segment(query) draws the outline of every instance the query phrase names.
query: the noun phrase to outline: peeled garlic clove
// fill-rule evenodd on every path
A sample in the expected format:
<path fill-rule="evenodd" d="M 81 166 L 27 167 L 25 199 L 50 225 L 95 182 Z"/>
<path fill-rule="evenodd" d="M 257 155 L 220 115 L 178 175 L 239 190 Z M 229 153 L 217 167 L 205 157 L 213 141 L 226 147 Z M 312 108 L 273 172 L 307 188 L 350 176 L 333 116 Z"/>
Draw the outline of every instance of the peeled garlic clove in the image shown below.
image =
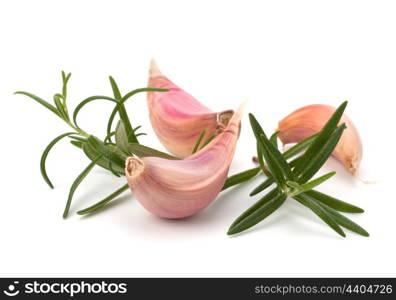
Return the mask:
<path fill-rule="evenodd" d="M 227 177 L 228 170 L 233 157 L 239 132 L 239 127 L 242 111 L 242 106 L 232 117 L 224 131 L 215 137 L 208 145 L 192 155 L 182 160 L 171 160 L 155 157 L 147 157 L 141 158 L 129 157 L 126 162 L 125 172 L 129 186 L 140 203 L 149 211 L 156 215 L 166 218 L 182 218 L 195 214 L 204 208 L 215 199 L 221 190 Z"/>
<path fill-rule="evenodd" d="M 149 74 L 148 87 L 165 88 L 171 90 L 167 92 L 148 92 L 148 105 L 151 123 L 154 130 L 160 141 L 168 151 L 177 156 L 183 158 L 191 155 L 198 138 L 202 131 L 206 130 L 203 139 L 205 141 L 214 134 L 217 134 L 225 128 L 233 114 L 233 110 L 229 110 L 217 113 L 206 107 L 189 94 L 177 86 L 160 72 L 156 63 L 152 59 Z"/>
<path fill-rule="evenodd" d="M 279 137 L 284 144 L 293 143 L 297 143 L 310 136 L 320 131 L 325 124 L 330 119 L 336 108 L 328 105 L 315 104 L 313 105 L 305 106 L 293 112 L 279 122 L 279 126 L 278 130 L 280 131 Z M 356 128 L 350 119 L 344 114 L 339 123 L 345 123 L 347 127 L 344 131 L 342 136 L 333 153 L 333 154 L 347 169 L 350 173 L 355 174 L 358 170 L 362 157 L 362 143 Z"/>

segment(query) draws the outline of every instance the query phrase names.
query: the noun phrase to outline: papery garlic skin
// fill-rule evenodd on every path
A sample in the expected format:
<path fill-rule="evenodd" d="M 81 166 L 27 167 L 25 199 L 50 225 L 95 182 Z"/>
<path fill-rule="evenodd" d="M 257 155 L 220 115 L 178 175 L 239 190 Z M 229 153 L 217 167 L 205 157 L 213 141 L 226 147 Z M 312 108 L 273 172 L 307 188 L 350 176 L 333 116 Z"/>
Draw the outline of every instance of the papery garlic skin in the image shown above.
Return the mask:
<path fill-rule="evenodd" d="M 279 137 L 284 144 L 293 143 L 297 143 L 310 136 L 320 131 L 325 124 L 330 118 L 336 109 L 332 106 L 320 104 L 316 104 L 303 107 L 293 112 L 279 122 Z M 334 150 L 333 154 L 346 168 L 350 173 L 355 174 L 358 170 L 362 157 L 363 149 L 360 137 L 356 128 L 350 119 L 344 114 L 339 123 L 345 123 L 347 127 L 344 131 L 339 142 Z"/>
<path fill-rule="evenodd" d="M 161 217 L 174 219 L 188 217 L 202 210 L 214 200 L 221 190 L 227 177 L 228 170 L 234 155 L 239 132 L 239 127 L 242 111 L 241 107 L 232 117 L 224 131 L 217 136 L 205 147 L 194 154 L 182 160 L 171 160 L 154 157 L 147 157 L 141 158 L 129 157 L 126 162 L 125 174 L 130 188 L 141 204 L 150 212 Z"/>
<path fill-rule="evenodd" d="M 202 104 L 189 94 L 177 86 L 165 76 L 160 71 L 154 60 L 152 59 L 149 74 L 148 86 L 152 87 L 169 89 L 171 91 L 165 92 L 147 92 L 150 120 L 153 128 L 160 141 L 168 151 L 177 156 L 183 158 L 191 155 L 198 138 L 204 128 L 206 131 L 203 142 L 215 133 L 217 134 L 225 128 L 233 114 L 232 110 L 223 111 L 218 113 L 214 112 Z"/>

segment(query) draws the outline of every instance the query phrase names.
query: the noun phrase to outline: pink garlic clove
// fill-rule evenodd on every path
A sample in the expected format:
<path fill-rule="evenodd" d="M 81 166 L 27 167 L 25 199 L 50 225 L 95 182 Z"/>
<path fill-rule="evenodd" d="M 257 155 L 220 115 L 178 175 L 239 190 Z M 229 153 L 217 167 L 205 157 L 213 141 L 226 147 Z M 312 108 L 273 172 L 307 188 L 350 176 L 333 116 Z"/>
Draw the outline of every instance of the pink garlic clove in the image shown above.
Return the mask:
<path fill-rule="evenodd" d="M 151 123 L 154 130 L 160 141 L 168 151 L 177 156 L 183 158 L 191 155 L 198 138 L 202 131 L 206 130 L 203 142 L 211 136 L 220 132 L 226 127 L 233 114 L 232 110 L 223 111 L 218 113 L 214 112 L 202 104 L 189 94 L 177 86 L 165 76 L 160 71 L 154 60 L 152 60 L 149 73 L 148 87 L 166 88 L 170 90 L 169 92 L 148 92 L 148 105 Z"/>
<path fill-rule="evenodd" d="M 280 131 L 279 137 L 284 144 L 293 143 L 297 143 L 310 136 L 320 131 L 325 124 L 331 117 L 335 110 L 332 106 L 320 104 L 315 104 L 303 107 L 293 112 L 279 122 L 278 130 Z M 355 174 L 357 173 L 362 157 L 362 143 L 356 128 L 350 119 L 344 114 L 339 123 L 345 123 L 347 127 L 333 153 L 333 154 L 346 168 L 350 173 Z"/>
<path fill-rule="evenodd" d="M 174 219 L 188 217 L 202 210 L 214 200 L 221 190 L 227 177 L 228 170 L 234 155 L 239 132 L 239 127 L 242 111 L 242 106 L 232 117 L 224 131 L 215 137 L 208 145 L 192 155 L 182 160 L 171 160 L 154 157 L 147 157 L 141 158 L 129 157 L 126 162 L 125 172 L 128 183 L 132 191 L 142 205 L 150 212 L 161 217 Z"/>

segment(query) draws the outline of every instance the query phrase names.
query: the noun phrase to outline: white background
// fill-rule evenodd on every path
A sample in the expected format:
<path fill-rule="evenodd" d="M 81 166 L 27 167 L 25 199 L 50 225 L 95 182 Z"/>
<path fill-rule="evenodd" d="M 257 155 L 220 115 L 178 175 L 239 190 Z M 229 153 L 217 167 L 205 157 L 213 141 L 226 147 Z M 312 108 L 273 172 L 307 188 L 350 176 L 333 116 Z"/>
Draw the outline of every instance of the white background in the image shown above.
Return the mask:
<path fill-rule="evenodd" d="M 0 1 L 0 117 L 1 127 L 0 276 L 395 276 L 395 222 L 394 133 L 396 89 L 396 7 L 393 1 L 89 1 Z M 276 128 L 278 120 L 300 106 L 315 103 L 338 105 L 344 100 L 350 100 L 347 112 L 361 133 L 365 150 L 361 170 L 362 176 L 381 183 L 366 185 L 347 174 L 338 162 L 331 160 L 322 171 L 337 170 L 337 176 L 322 186 L 321 190 L 365 208 L 365 214 L 349 216 L 371 232 L 368 239 L 347 231 L 347 239 L 340 238 L 309 211 L 291 200 L 265 221 L 244 234 L 230 238 L 225 234 L 232 221 L 259 198 L 249 198 L 248 194 L 259 180 L 221 194 L 210 207 L 193 217 L 177 221 L 159 219 L 145 211 L 128 191 L 107 210 L 93 216 L 79 217 L 74 212 L 99 200 L 124 183 L 124 179 L 119 179 L 98 168 L 88 176 L 76 193 L 69 220 L 61 217 L 70 184 L 88 163 L 83 154 L 65 141 L 58 144 L 48 158 L 48 172 L 57 189 L 50 190 L 39 175 L 39 159 L 42 151 L 51 138 L 70 130 L 62 121 L 33 101 L 12 94 L 17 90 L 27 90 L 50 100 L 60 90 L 60 70 L 73 73 L 69 86 L 69 105 L 73 107 L 84 98 L 96 94 L 112 94 L 107 76 L 113 75 L 124 92 L 146 85 L 148 65 L 151 57 L 155 57 L 164 73 L 203 103 L 215 110 L 234 108 L 243 100 L 250 99 L 249 110 L 254 112 L 269 133 Z M 103 137 L 106 120 L 112 105 L 97 102 L 82 111 L 80 122 L 83 129 Z M 254 140 L 246 118 L 231 173 L 253 166 L 250 158 L 254 153 Z M 134 124 L 142 124 L 150 136 L 142 138 L 142 142 L 161 148 L 147 121 L 145 97 L 142 93 L 129 102 L 128 109 Z"/>

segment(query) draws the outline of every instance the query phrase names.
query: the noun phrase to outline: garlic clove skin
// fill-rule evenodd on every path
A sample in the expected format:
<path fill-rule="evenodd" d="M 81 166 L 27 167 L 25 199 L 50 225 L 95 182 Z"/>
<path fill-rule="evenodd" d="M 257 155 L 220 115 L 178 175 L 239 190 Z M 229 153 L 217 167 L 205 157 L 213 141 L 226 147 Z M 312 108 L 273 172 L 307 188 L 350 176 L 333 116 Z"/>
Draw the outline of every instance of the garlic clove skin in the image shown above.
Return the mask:
<path fill-rule="evenodd" d="M 313 104 L 301 108 L 293 112 L 279 122 L 278 130 L 280 131 L 279 137 L 284 144 L 293 143 L 297 143 L 310 136 L 320 131 L 325 124 L 330 119 L 336 108 L 328 105 L 318 104 Z M 345 123 L 347 127 L 342 136 L 333 153 L 333 154 L 346 168 L 351 174 L 356 174 L 359 168 L 360 163 L 362 159 L 362 155 L 363 151 L 361 139 L 356 128 L 350 119 L 344 114 L 339 123 Z"/>
<path fill-rule="evenodd" d="M 233 110 L 228 110 L 221 112 L 214 112 L 202 104 L 189 94 L 180 88 L 162 74 L 154 60 L 152 60 L 150 65 L 148 86 L 152 87 L 169 89 L 169 91 L 164 93 L 160 92 L 148 92 L 147 95 L 150 120 L 153 128 L 160 141 L 168 151 L 177 156 L 183 158 L 189 156 L 192 152 L 199 136 L 205 128 L 206 131 L 203 141 L 204 141 L 214 134 L 217 134 L 225 128 L 233 114 Z"/>
<path fill-rule="evenodd" d="M 215 137 L 208 145 L 192 155 L 182 160 L 171 160 L 154 157 L 147 157 L 141 158 L 129 157 L 126 161 L 125 173 L 129 186 L 139 201 L 147 210 L 156 215 L 165 218 L 176 219 L 190 216 L 202 210 L 214 200 L 221 190 L 227 177 L 228 170 L 233 158 L 239 133 L 239 127 L 242 111 L 242 106 L 232 117 L 224 131 Z"/>

